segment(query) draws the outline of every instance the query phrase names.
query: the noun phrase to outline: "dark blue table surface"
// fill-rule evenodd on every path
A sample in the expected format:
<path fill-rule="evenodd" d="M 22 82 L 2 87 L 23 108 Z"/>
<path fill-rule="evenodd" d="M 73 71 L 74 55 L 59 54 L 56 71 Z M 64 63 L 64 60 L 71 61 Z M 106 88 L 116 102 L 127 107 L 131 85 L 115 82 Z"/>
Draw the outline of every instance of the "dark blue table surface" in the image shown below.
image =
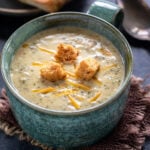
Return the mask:
<path fill-rule="evenodd" d="M 133 74 L 140 77 L 144 78 L 148 75 L 150 74 L 150 42 L 137 40 L 129 36 L 123 29 L 124 28 L 120 28 L 120 31 L 124 34 L 128 41 L 131 46 L 133 54 L 134 60 L 134 65 Z M 1 51 L 6 41 L 11 34 L 20 26 L 33 18 L 37 17 L 37 15 L 23 16 L 8 15 L 4 14 L 0 14 L 0 49 Z M 0 150 L 40 150 L 40 148 L 33 146 L 30 144 L 24 141 L 20 141 L 15 137 L 11 137 L 4 134 L 3 131 L 0 131 Z M 86 12 L 91 4 L 96 0 L 72 0 L 72 2 L 71 2 L 64 7 L 61 11 L 75 11 Z M 150 150 L 150 137 L 147 137 L 146 142 L 143 146 L 143 150 Z M 4 84 L 0 74 L 0 88 L 4 87 Z M 150 83 L 150 79 L 148 79 L 147 81 L 146 79 L 146 84 Z M 113 2 L 115 1 L 113 0 L 109 0 Z M 42 15 L 44 14 L 39 14 Z"/>

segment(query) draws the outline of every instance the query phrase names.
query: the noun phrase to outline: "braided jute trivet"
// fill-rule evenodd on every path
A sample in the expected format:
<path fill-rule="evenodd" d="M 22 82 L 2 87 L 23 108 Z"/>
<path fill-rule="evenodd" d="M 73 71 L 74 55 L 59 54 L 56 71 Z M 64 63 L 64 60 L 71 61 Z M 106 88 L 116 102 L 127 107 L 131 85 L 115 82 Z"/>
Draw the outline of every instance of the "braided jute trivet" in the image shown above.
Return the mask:
<path fill-rule="evenodd" d="M 140 78 L 133 76 L 131 79 L 131 86 L 126 106 L 123 116 L 121 119 L 119 123 L 113 131 L 113 132 L 108 135 L 107 137 L 100 141 L 96 144 L 88 147 L 80 148 L 76 148 L 79 150 L 79 149 L 84 150 L 141 150 L 147 136 L 150 136 L 150 85 L 143 86 L 143 84 L 144 80 Z M 1 89 L 0 108 L 0 129 L 4 131 L 7 135 L 13 136 L 17 136 L 19 140 L 24 140 L 31 143 L 31 144 L 39 147 L 44 150 L 51 150 L 54 148 L 49 148 L 41 144 L 37 141 L 33 139 L 25 133 L 22 130 L 17 123 L 13 116 L 8 100 L 5 89 Z"/>

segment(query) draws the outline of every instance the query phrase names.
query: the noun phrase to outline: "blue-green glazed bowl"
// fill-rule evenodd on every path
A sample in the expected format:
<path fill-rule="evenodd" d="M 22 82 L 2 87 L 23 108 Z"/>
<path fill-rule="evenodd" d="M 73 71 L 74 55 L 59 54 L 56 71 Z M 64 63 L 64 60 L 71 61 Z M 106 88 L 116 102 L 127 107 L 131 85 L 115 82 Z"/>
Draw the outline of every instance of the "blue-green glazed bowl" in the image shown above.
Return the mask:
<path fill-rule="evenodd" d="M 123 113 L 129 90 L 131 73 L 132 71 L 132 57 L 131 50 L 125 38 L 114 26 L 107 22 L 102 19 L 95 17 L 91 15 L 82 13 L 74 12 L 60 12 L 62 13 L 57 13 L 45 15 L 35 19 L 25 24 L 15 31 L 8 40 L 5 45 L 3 49 L 1 61 L 1 70 L 4 81 L 6 84 L 7 93 L 9 98 L 12 110 L 16 119 L 23 130 L 33 138 L 37 140 L 41 143 L 51 147 L 70 148 L 82 146 L 87 146 L 92 144 L 96 142 L 108 134 L 117 124 L 121 117 Z M 103 103 L 91 108 L 85 110 L 81 110 L 74 112 L 53 111 L 43 108 L 31 103 L 24 98 L 22 98 L 14 87 L 11 80 L 10 73 L 10 65 L 13 57 L 16 51 L 22 43 L 33 35 L 45 29 L 62 26 L 72 26 L 84 28 L 98 33 L 104 36 L 112 42 L 116 46 L 122 57 L 125 67 L 125 75 L 123 83 L 113 97 L 110 98 Z"/>

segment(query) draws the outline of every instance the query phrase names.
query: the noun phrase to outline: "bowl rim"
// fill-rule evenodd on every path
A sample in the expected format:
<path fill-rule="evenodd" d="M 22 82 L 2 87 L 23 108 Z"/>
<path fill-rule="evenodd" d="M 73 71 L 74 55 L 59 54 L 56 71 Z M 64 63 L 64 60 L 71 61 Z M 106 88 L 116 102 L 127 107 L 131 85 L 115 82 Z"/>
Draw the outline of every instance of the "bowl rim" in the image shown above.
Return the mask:
<path fill-rule="evenodd" d="M 118 98 L 126 88 L 129 84 L 130 86 L 130 81 L 132 73 L 133 63 L 133 56 L 131 48 L 123 34 L 115 27 L 111 24 L 103 19 L 86 13 L 81 12 L 77 12 L 70 11 L 66 12 L 58 12 L 50 14 L 43 15 L 34 19 L 31 20 L 24 24 L 15 31 L 14 32 L 8 39 L 3 48 L 1 58 L 1 71 L 3 79 L 7 87 L 14 96 L 22 103 L 26 105 L 32 109 L 46 114 L 59 115 L 72 115 L 79 115 L 92 112 L 103 108 L 113 102 L 117 100 L 117 96 Z M 10 43 L 11 39 L 16 32 L 17 31 L 29 25 L 27 24 L 34 22 L 43 18 L 48 17 L 54 16 L 57 15 L 80 15 L 88 17 L 91 19 L 93 18 L 97 20 L 98 21 L 105 23 L 105 25 L 109 26 L 109 28 L 119 35 L 125 46 L 126 48 L 127 46 L 129 61 L 129 68 L 126 76 L 125 76 L 123 81 L 114 95 L 102 103 L 99 103 L 99 104 L 92 107 L 87 108 L 82 110 L 72 111 L 65 111 L 48 109 L 37 105 L 31 102 L 24 98 L 17 92 L 12 84 L 12 83 L 9 82 L 6 76 L 6 72 L 4 68 L 5 64 L 5 61 L 3 60 L 4 50 L 6 46 Z M 11 100 L 9 100 L 10 102 L 11 105 Z"/>

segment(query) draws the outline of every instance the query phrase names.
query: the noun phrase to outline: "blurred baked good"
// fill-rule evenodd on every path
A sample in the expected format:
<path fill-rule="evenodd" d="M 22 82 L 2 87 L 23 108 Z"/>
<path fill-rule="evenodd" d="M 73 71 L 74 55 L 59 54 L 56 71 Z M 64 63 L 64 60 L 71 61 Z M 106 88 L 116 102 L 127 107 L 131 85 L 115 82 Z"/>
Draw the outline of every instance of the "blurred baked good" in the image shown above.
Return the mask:
<path fill-rule="evenodd" d="M 61 9 L 69 0 L 20 0 L 18 1 L 22 2 L 26 4 L 29 4 L 30 5 L 38 8 L 48 12 L 55 12 Z"/>

